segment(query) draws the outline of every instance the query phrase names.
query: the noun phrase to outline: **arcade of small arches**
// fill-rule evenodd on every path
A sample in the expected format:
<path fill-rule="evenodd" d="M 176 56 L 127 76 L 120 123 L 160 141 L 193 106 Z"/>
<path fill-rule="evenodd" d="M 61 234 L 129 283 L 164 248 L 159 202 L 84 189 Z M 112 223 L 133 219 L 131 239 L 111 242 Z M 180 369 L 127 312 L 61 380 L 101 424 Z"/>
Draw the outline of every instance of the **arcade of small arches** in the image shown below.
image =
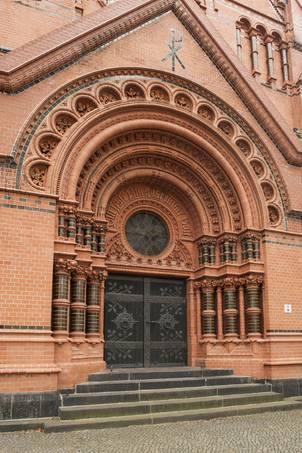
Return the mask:
<path fill-rule="evenodd" d="M 233 120 L 213 104 L 192 92 L 163 81 L 125 76 L 96 83 L 91 87 L 77 91 L 53 108 L 36 131 L 28 146 L 21 183 L 22 188 L 58 195 L 57 236 L 55 242 L 52 327 L 54 338 L 59 342 L 68 337 L 79 344 L 88 341 L 92 344 L 103 343 L 105 282 L 108 273 L 151 275 L 187 279 L 187 294 L 189 363 L 193 364 L 201 354 L 198 344 L 221 341 L 249 342 L 264 338 L 265 330 L 263 284 L 265 275 L 261 237 L 262 229 L 282 227 L 287 204 L 286 191 L 274 165 L 268 165 L 266 158 L 253 141 Z M 135 248 L 127 236 L 126 223 L 137 213 L 156 217 L 165 227 L 168 236 L 164 247 L 155 253 L 146 254 Z M 155 227 L 152 231 L 154 243 L 158 233 Z"/>

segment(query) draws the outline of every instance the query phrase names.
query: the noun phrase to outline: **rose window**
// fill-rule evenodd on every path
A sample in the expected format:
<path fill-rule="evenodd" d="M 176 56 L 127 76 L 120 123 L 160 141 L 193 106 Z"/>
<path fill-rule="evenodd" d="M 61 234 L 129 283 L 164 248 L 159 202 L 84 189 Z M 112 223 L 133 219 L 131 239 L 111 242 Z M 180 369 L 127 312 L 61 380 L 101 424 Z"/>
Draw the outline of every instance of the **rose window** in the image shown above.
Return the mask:
<path fill-rule="evenodd" d="M 168 229 L 165 222 L 157 215 L 146 211 L 141 211 L 132 215 L 127 221 L 125 229 L 126 237 L 129 243 L 134 250 L 143 255 L 156 256 L 163 252 L 167 246 L 169 241 L 169 236 Z"/>

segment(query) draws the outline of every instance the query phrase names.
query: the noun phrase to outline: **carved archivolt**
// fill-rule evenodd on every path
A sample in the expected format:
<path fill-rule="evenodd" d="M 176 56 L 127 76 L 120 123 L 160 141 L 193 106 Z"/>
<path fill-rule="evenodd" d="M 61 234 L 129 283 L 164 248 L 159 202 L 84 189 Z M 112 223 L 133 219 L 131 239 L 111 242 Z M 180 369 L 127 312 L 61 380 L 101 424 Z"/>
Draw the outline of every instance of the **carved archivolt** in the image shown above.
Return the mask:
<path fill-rule="evenodd" d="M 151 109 L 150 117 L 165 122 L 171 121 L 165 113 L 159 114 L 160 106 L 169 104 L 171 109 L 176 109 L 184 115 L 182 121 L 173 116 L 171 123 L 178 124 L 195 134 L 203 137 L 218 150 L 219 145 L 222 153 L 227 161 L 237 161 L 236 175 L 240 178 L 251 204 L 254 190 L 248 188 L 247 176 L 243 174 L 240 165 L 250 165 L 251 170 L 259 180 L 259 194 L 263 193 L 261 184 L 264 179 L 269 179 L 275 195 L 275 202 L 280 212 L 288 206 L 287 193 L 271 156 L 253 132 L 242 135 L 242 130 L 249 132 L 248 126 L 243 127 L 243 120 L 237 116 L 225 105 L 225 109 L 231 116 L 221 112 L 224 106 L 221 100 L 218 104 L 219 108 L 215 105 L 217 99 L 204 90 L 197 90 L 197 86 L 186 84 L 186 89 L 173 86 L 166 82 L 154 81 L 140 76 L 139 81 L 120 77 L 116 82 L 108 82 L 104 79 L 102 83 L 96 82 L 92 83 L 85 89 L 80 90 L 69 96 L 65 96 L 61 103 L 56 102 L 56 106 L 47 117 L 43 113 L 43 123 L 36 121 L 36 134 L 40 139 L 21 145 L 21 161 L 26 151 L 29 161 L 37 159 L 50 163 L 47 176 L 43 181 L 44 186 L 35 184 L 29 172 L 25 169 L 22 185 L 25 189 L 28 182 L 32 187 L 44 189 L 45 185 L 52 187 L 56 178 L 60 186 L 60 176 L 64 165 L 64 178 L 68 177 L 68 171 L 72 171 L 73 166 L 69 159 L 70 170 L 67 170 L 66 164 L 71 152 L 77 155 L 76 148 L 83 147 L 82 138 L 86 144 L 98 134 L 120 121 L 148 118 L 147 111 Z M 123 108 L 129 105 L 144 106 L 143 112 L 123 114 Z M 229 186 L 224 189 L 234 200 L 237 194 Z M 90 156 L 83 169 L 84 173 L 94 158 Z M 206 125 L 209 132 L 202 131 L 197 123 Z M 238 218 L 240 209 L 232 202 L 237 212 L 232 213 Z M 229 149 L 238 150 L 237 155 L 231 156 Z M 82 173 L 79 178 L 78 189 L 84 179 Z M 112 138 L 108 143 L 103 145 L 108 147 L 116 138 Z M 233 221 L 238 225 L 237 230 L 244 226 L 239 226 L 239 220 Z M 238 164 L 238 159 L 244 160 L 245 164 Z M 262 203 L 268 200 L 264 194 Z M 22 175 L 20 166 L 17 174 Z M 267 209 L 267 219 L 271 218 Z M 213 168 L 216 164 L 209 163 Z M 59 96 L 59 91 L 53 100 Z M 199 94 L 204 94 L 203 100 Z M 64 192 L 59 195 L 65 197 Z M 81 133 L 84 127 L 85 133 Z M 182 78 L 179 82 L 183 84 Z"/>
<path fill-rule="evenodd" d="M 138 181 L 133 181 L 129 184 L 123 184 L 112 196 L 107 206 L 106 213 L 106 219 L 108 222 L 108 228 L 118 231 L 122 230 L 122 225 L 125 219 L 134 211 L 140 208 L 155 210 L 160 215 L 164 217 L 173 224 L 173 236 L 191 240 L 193 236 L 193 229 L 201 231 L 201 225 L 198 216 L 189 200 L 181 199 L 180 196 L 172 185 L 164 184 L 155 178 L 149 180 L 138 178 Z"/>

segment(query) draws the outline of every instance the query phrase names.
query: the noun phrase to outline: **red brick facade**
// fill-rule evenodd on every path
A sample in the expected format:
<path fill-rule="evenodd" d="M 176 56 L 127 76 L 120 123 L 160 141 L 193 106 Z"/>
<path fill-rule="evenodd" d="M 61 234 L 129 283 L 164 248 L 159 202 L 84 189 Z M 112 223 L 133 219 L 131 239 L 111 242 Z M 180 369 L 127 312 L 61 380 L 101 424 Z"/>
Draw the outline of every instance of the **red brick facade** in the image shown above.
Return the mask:
<path fill-rule="evenodd" d="M 273 0 L 133 0 L 108 2 L 91 0 L 73 1 L 23 0 L 17 3 L 7 0 L 0 21 L 0 185 L 0 283 L 0 392 L 54 390 L 69 387 L 86 378 L 88 373 L 104 369 L 104 312 L 106 277 L 113 273 L 183 278 L 187 280 L 187 340 L 189 365 L 205 364 L 210 367 L 232 367 L 238 373 L 263 378 L 302 377 L 302 124 L 301 120 L 302 8 L 298 0 L 279 1 Z M 169 244 L 158 256 L 142 256 L 130 246 L 125 235 L 125 223 L 132 214 L 140 210 L 152 212 L 163 219 L 169 232 Z"/>

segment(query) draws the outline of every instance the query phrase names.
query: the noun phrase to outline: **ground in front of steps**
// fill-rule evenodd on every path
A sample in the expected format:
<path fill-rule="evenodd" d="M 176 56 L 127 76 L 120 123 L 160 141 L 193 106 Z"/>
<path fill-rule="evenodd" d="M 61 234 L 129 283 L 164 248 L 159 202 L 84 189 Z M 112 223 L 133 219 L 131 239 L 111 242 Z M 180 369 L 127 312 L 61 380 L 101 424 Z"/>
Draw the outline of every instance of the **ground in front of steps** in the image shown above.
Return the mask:
<path fill-rule="evenodd" d="M 148 426 L 134 426 L 123 428 L 48 434 L 35 432 L 0 433 L 0 453 L 7 453 L 131 453 L 270 453 L 302 453 L 302 409 L 284 412 L 266 413 L 246 416 L 222 418 L 208 421 L 198 421 Z"/>

